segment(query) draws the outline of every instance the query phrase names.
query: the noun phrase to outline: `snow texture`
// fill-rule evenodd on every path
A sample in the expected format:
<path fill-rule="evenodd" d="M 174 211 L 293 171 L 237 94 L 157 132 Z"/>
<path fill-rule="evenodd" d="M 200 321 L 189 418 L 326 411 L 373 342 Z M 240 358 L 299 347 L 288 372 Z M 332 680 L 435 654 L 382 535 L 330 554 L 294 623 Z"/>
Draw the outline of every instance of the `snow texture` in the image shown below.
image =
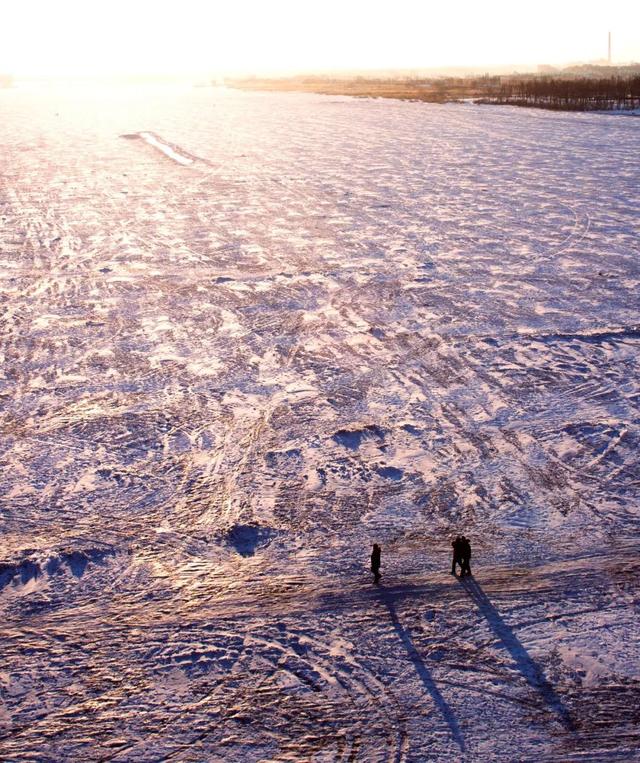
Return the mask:
<path fill-rule="evenodd" d="M 640 403 L 639 121 L 603 115 L 236 92 L 219 89 L 128 89 L 99 92 L 78 89 L 0 91 L 0 234 L 2 438 L 0 442 L 0 759 L 8 761 L 627 761 L 640 759 L 640 667 L 638 574 Z M 472 538 L 474 578 L 450 576 L 450 539 L 460 532 Z M 373 541 L 382 544 L 382 585 L 373 586 L 367 562 Z"/>

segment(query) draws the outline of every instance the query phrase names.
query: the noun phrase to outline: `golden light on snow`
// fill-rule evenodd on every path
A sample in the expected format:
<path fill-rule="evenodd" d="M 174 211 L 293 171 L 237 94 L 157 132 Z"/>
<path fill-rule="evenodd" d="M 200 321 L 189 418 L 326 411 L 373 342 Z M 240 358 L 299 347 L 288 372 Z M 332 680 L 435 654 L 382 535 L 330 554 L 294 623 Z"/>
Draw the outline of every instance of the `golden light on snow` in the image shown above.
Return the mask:
<path fill-rule="evenodd" d="M 253 72 L 258 73 L 353 68 L 427 67 L 431 66 L 560 63 L 606 57 L 607 32 L 612 29 L 614 61 L 640 60 L 640 43 L 635 32 L 640 25 L 640 4 L 632 0 L 613 0 L 609 3 L 544 0 L 528 4 L 498 0 L 434 3 L 423 0 L 325 0 L 321 3 L 296 0 L 238 0 L 234 2 L 206 2 L 191 0 L 175 3 L 148 0 L 95 3 L 84 0 L 25 0 L 3 4 L 0 31 L 0 70 L 19 74 L 84 75 L 115 73 Z"/>

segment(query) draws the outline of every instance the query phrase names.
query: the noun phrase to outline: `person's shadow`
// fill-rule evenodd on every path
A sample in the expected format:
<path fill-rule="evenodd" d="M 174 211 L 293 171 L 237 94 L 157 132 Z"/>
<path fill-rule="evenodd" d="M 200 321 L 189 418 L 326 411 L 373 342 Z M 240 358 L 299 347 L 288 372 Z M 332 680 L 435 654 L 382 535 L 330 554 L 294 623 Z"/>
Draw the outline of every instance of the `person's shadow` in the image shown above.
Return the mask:
<path fill-rule="evenodd" d="M 463 753 L 465 750 L 464 739 L 455 715 L 438 688 L 424 660 L 416 649 L 409 631 L 401 623 L 396 611 L 393 594 L 383 588 L 379 591 L 381 599 L 389 611 L 392 623 L 405 648 L 410 659 L 413 664 L 418 675 L 432 698 L 435 705 L 444 719 L 454 740 Z"/>
<path fill-rule="evenodd" d="M 532 658 L 509 626 L 508 626 L 475 579 L 469 577 L 458 579 L 461 584 L 511 656 L 517 668 L 529 685 L 538 691 L 548 708 L 552 710 L 558 717 L 563 726 L 571 732 L 575 729 L 574 723 L 567 709 L 555 690 L 545 677 L 542 670 Z"/>

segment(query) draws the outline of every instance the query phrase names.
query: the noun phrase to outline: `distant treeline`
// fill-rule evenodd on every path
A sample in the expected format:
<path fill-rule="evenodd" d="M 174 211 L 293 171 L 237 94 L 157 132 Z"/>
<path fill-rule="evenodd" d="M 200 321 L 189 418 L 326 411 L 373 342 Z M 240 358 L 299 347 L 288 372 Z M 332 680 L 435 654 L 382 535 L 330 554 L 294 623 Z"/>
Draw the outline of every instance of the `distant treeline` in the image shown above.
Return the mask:
<path fill-rule="evenodd" d="M 637 67 L 628 67 L 628 72 L 612 68 L 605 76 L 594 76 L 590 73 L 526 74 L 455 77 L 394 77 L 375 78 L 371 77 L 309 76 L 268 79 L 252 78 L 227 80 L 228 86 L 252 90 L 311 92 L 329 95 L 342 95 L 359 97 L 388 98 L 439 103 L 462 101 L 493 104 L 507 104 L 561 110 L 587 111 L 594 110 L 628 110 L 640 107 L 640 73 Z"/>
<path fill-rule="evenodd" d="M 626 77 L 589 78 L 585 77 L 550 77 L 546 77 L 502 79 L 497 93 L 478 101 L 485 103 L 499 103 L 562 110 L 588 111 L 593 110 L 632 110 L 640 107 L 640 76 Z"/>

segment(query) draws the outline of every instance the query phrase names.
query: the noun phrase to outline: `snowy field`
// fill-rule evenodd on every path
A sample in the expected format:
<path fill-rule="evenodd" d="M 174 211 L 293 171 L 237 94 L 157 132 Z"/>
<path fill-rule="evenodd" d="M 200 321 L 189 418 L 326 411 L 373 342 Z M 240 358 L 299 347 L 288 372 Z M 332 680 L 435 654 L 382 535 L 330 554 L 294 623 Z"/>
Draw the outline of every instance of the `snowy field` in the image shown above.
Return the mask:
<path fill-rule="evenodd" d="M 0 92 L 0 397 L 0 760 L 5 761 L 407 761 L 640 761 L 640 504 L 640 195 L 640 123 L 637 119 L 465 105 L 439 105 L 196 89 L 105 92 L 14 89 Z M 471 537 L 473 580 L 450 576 L 450 540 L 458 532 Z M 373 587 L 367 561 L 373 541 L 382 544 L 382 585 Z"/>

